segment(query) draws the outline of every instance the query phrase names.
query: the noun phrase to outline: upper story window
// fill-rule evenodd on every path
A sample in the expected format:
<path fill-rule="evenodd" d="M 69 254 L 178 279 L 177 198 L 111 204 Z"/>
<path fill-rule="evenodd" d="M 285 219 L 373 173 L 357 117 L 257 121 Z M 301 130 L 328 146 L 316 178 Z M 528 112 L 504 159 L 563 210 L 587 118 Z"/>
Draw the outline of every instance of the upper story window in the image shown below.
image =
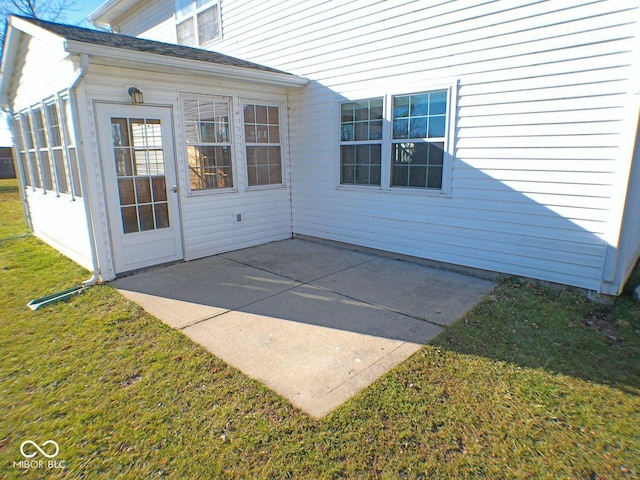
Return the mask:
<path fill-rule="evenodd" d="M 177 43 L 183 45 L 200 47 L 212 41 L 219 39 L 221 35 L 220 7 L 219 0 L 175 0 L 175 11 L 176 21 Z"/>

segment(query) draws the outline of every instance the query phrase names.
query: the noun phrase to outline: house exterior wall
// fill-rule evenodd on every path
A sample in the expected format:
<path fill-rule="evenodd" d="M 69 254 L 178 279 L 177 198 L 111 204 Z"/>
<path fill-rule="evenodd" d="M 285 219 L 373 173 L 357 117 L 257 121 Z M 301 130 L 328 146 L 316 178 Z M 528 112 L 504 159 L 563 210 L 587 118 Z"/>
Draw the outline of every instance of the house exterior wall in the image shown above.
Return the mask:
<path fill-rule="evenodd" d="M 92 258 L 89 240 L 89 230 L 87 225 L 84 198 L 77 196 L 73 196 L 69 193 L 58 193 L 31 185 L 23 189 L 31 226 L 35 235 L 84 267 L 90 269 L 92 265 Z M 16 114 L 31 108 L 42 108 L 43 103 L 69 87 L 75 74 L 73 63 L 67 59 L 62 47 L 62 42 L 45 41 L 27 36 L 24 46 L 24 64 L 19 77 L 15 79 L 15 96 L 12 108 Z"/>
<path fill-rule="evenodd" d="M 95 111 L 96 102 L 131 103 L 127 92 L 128 86 L 135 85 L 143 92 L 145 106 L 163 106 L 172 108 L 175 135 L 174 139 L 185 261 L 272 241 L 291 238 L 290 180 L 288 176 L 289 153 L 283 141 L 283 164 L 285 168 L 285 185 L 247 188 L 245 153 L 242 138 L 241 110 L 240 103 L 243 99 L 280 104 L 286 112 L 286 89 L 215 80 L 204 77 L 150 73 L 126 68 L 105 67 L 93 65 L 83 84 L 84 90 L 79 108 L 83 115 L 81 122 L 85 131 L 83 135 L 87 146 L 86 155 L 94 160 L 89 170 L 97 176 L 103 176 L 101 153 L 98 148 L 97 137 L 100 133 L 96 124 Z M 188 169 L 181 101 L 181 94 L 192 94 L 227 97 L 231 99 L 233 113 L 232 124 L 234 131 L 233 151 L 235 168 L 236 189 L 226 192 L 211 191 L 190 193 L 188 186 Z M 109 235 L 105 234 L 100 246 L 104 279 L 115 278 L 110 250 Z M 100 218 L 107 218 L 104 186 L 95 185 L 101 199 L 96 209 L 100 211 Z M 102 224 L 103 231 L 108 232 L 107 224 Z M 243 217 L 240 222 L 236 222 L 238 213 Z"/>
<path fill-rule="evenodd" d="M 117 21 L 112 27 L 115 32 L 169 43 L 176 43 L 176 30 L 174 16 L 174 2 L 171 0 L 147 0 L 146 2 L 142 2 L 139 6 Z"/>
<path fill-rule="evenodd" d="M 622 286 L 632 272 L 634 267 L 640 256 L 640 122 L 636 130 L 636 134 L 633 151 L 633 165 L 631 171 L 627 197 L 627 201 L 624 214 L 624 226 L 622 230 L 620 245 L 621 245 L 620 252 L 615 273 L 614 283 Z M 640 101 L 635 101 L 636 108 Z"/>
<path fill-rule="evenodd" d="M 640 2 L 627 0 L 551 2 L 520 0 L 489 2 L 470 0 L 443 3 L 365 1 L 300 2 L 295 0 L 258 4 L 249 0 L 224 0 L 221 5 L 223 38 L 211 49 L 310 78 L 307 90 L 290 95 L 293 219 L 293 232 L 467 266 L 532 277 L 601 291 L 606 250 L 619 248 L 618 235 L 625 199 L 615 192 L 625 191 L 630 158 L 624 156 L 621 135 L 629 119 L 624 110 L 636 88 L 631 81 Z M 452 122 L 454 160 L 449 165 L 450 182 L 442 195 L 407 189 L 340 186 L 340 102 L 382 96 L 421 92 L 447 84 L 456 92 Z M 608 284 L 606 293 L 617 293 L 620 284 Z"/>

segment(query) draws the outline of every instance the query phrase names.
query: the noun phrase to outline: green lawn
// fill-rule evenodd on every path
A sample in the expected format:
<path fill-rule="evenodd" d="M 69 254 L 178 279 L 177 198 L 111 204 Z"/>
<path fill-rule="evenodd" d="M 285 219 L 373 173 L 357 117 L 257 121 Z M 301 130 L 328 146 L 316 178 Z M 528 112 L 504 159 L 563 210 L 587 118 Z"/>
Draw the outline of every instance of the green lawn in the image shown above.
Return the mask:
<path fill-rule="evenodd" d="M 232 368 L 137 307 L 108 286 L 97 286 L 71 300 L 33 312 L 24 306 L 31 299 L 79 284 L 89 274 L 33 237 L 18 237 L 25 231 L 14 181 L 0 181 L 0 477 L 7 478 L 290 478 L 639 478 L 640 468 L 640 306 L 623 295 L 611 308 L 597 307 L 578 293 L 505 280 L 486 300 L 434 341 L 323 420 L 309 418 L 276 394 Z M 54 468 L 19 468 L 21 443 L 55 440 L 60 448 Z"/>

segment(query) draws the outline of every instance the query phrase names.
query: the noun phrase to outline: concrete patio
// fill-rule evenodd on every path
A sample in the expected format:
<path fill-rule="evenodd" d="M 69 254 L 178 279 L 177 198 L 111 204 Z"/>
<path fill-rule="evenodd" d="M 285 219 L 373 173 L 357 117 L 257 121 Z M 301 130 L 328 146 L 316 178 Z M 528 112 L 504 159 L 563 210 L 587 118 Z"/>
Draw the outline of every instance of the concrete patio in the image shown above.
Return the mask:
<path fill-rule="evenodd" d="M 167 324 L 181 331 L 215 355 L 287 398 L 296 406 L 314 417 L 322 417 L 410 356 L 473 306 L 493 289 L 494 282 L 380 256 L 303 240 L 295 239 L 282 241 L 152 270 L 118 279 L 114 283 L 121 293 Z"/>

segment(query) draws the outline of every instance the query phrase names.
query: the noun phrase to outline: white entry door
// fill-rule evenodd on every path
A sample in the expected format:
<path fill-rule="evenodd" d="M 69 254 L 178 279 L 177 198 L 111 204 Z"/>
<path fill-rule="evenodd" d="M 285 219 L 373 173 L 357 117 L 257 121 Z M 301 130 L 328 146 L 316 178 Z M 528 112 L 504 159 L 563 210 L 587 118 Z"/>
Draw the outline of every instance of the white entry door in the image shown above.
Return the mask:
<path fill-rule="evenodd" d="M 178 260 L 183 258 L 171 116 L 170 108 L 125 105 L 97 104 L 97 111 L 100 148 L 104 174 L 115 272 L 120 273 L 149 266 Z"/>

